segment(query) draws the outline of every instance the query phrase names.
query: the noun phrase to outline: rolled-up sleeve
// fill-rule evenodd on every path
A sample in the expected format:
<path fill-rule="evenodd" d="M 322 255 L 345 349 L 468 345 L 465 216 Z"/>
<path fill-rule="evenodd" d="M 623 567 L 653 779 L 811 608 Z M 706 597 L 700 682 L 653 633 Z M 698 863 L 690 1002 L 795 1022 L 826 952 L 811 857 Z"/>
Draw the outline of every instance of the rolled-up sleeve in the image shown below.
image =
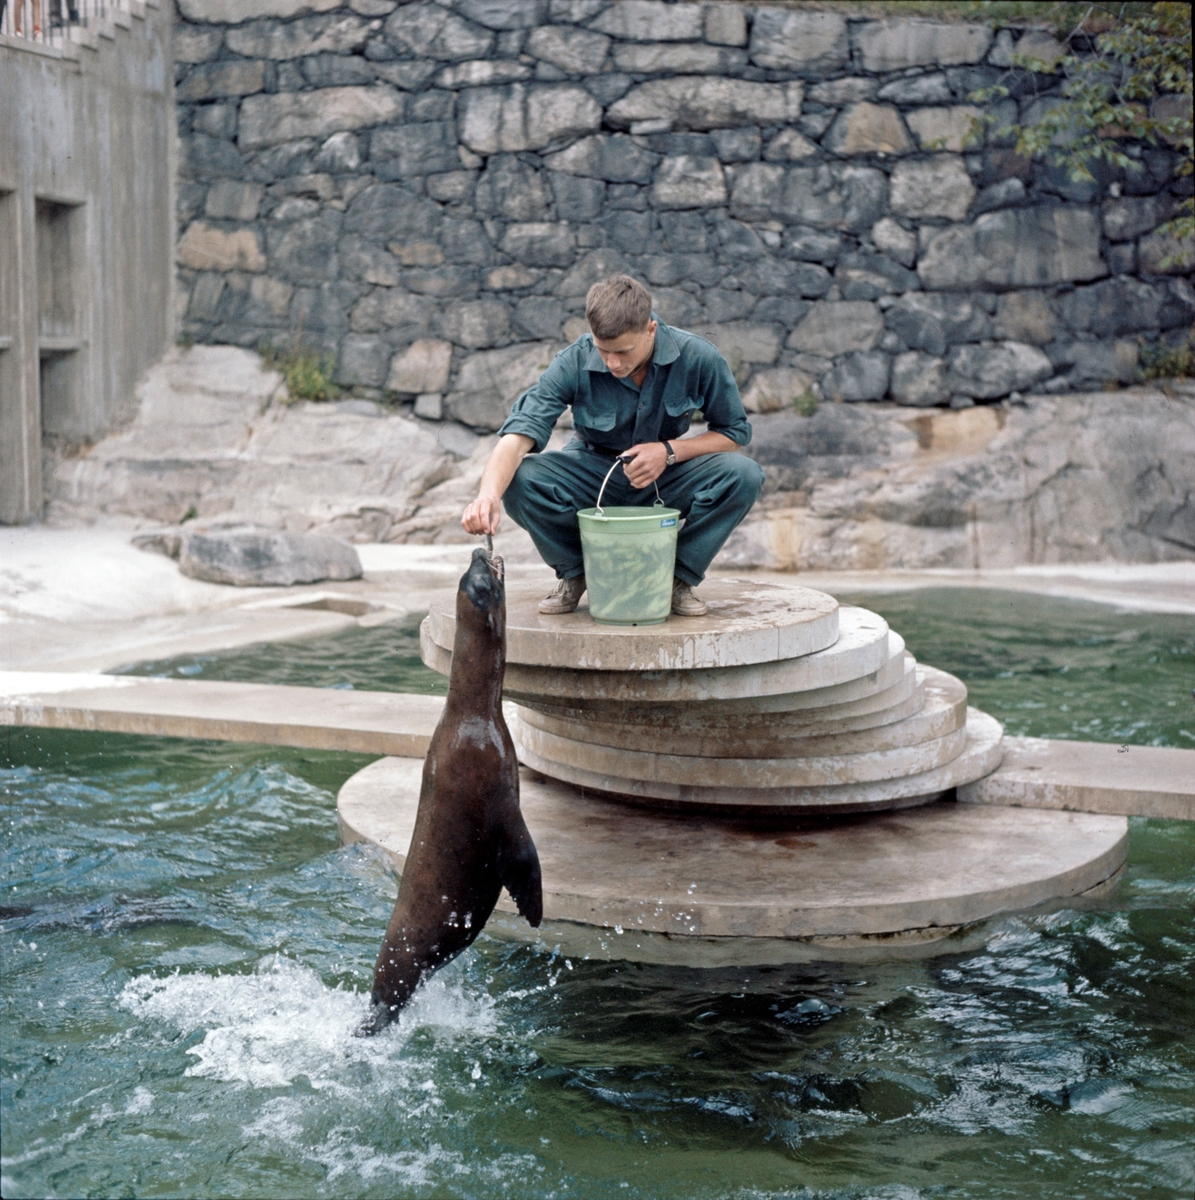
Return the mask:
<path fill-rule="evenodd" d="M 498 431 L 499 436 L 511 433 L 527 436 L 534 441 L 534 452 L 542 452 L 547 443 L 557 420 L 576 395 L 580 366 L 575 344 L 558 353 L 542 374 L 536 384 L 522 393 L 515 402 L 510 414 Z"/>
<path fill-rule="evenodd" d="M 706 423 L 709 431 L 722 434 L 740 446 L 746 446 L 752 439 L 752 429 L 746 415 L 738 388 L 730 368 L 723 356 L 712 348 L 702 365 L 701 377 L 701 396 Z"/>

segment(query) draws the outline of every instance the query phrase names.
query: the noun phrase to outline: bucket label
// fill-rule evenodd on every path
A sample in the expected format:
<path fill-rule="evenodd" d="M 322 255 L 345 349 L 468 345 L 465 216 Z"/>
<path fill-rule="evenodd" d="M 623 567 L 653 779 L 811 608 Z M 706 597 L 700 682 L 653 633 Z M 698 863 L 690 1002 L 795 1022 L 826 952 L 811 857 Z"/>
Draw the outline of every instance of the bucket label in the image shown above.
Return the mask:
<path fill-rule="evenodd" d="M 675 518 L 665 518 L 660 520 L 660 527 L 663 528 L 675 526 L 677 522 Z"/>

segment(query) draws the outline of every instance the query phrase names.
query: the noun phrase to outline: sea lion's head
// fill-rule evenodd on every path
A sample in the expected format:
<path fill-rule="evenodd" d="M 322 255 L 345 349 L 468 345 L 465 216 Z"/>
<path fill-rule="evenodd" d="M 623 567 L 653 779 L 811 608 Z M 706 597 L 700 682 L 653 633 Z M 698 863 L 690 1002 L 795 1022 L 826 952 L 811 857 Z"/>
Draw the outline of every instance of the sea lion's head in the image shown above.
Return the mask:
<path fill-rule="evenodd" d="M 501 609 L 504 602 L 504 593 L 502 560 L 477 547 L 473 552 L 470 567 L 462 577 L 460 582 L 458 602 L 458 618 L 463 607 L 461 600 L 466 599 L 475 611 L 482 614 L 490 614 Z"/>

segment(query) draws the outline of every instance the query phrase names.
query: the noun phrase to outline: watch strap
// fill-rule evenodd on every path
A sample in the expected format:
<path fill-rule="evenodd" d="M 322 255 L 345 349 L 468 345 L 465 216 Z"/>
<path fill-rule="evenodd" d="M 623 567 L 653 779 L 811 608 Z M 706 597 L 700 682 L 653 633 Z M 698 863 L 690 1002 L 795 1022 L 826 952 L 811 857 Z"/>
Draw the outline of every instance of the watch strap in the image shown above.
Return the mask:
<path fill-rule="evenodd" d="M 666 440 L 662 440 L 662 443 L 665 447 L 667 456 L 666 461 L 667 466 L 675 464 L 676 460 L 675 452 L 671 444 Z"/>

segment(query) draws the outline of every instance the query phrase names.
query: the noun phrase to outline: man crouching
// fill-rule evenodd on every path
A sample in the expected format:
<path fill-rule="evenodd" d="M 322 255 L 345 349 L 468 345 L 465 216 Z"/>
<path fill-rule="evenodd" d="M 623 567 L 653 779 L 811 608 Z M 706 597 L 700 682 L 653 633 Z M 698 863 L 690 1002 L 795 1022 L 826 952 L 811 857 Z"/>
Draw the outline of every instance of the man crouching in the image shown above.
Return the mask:
<path fill-rule="evenodd" d="M 478 498 L 466 507 L 461 523 L 471 535 L 497 532 L 502 500 L 516 523 L 527 531 L 544 561 L 555 570 L 559 583 L 539 604 L 541 614 L 574 612 L 586 589 L 577 510 L 592 506 L 614 457 L 625 456 L 624 470 L 611 476 L 604 502 L 613 505 L 651 505 L 659 497 L 685 518 L 677 543 L 672 613 L 684 616 L 703 616 L 707 605 L 693 593 L 717 553 L 757 499 L 764 479 L 757 463 L 733 452 L 749 442 L 752 434 L 731 369 L 716 348 L 698 335 L 664 325 L 653 313 L 649 291 L 628 275 L 615 275 L 591 287 L 585 313 L 591 330 L 557 355 L 536 384 L 517 398 L 483 473 Z M 564 407 L 572 406 L 575 437 L 560 451 L 542 452 Z M 703 413 L 709 431 L 683 439 L 697 411 Z"/>

